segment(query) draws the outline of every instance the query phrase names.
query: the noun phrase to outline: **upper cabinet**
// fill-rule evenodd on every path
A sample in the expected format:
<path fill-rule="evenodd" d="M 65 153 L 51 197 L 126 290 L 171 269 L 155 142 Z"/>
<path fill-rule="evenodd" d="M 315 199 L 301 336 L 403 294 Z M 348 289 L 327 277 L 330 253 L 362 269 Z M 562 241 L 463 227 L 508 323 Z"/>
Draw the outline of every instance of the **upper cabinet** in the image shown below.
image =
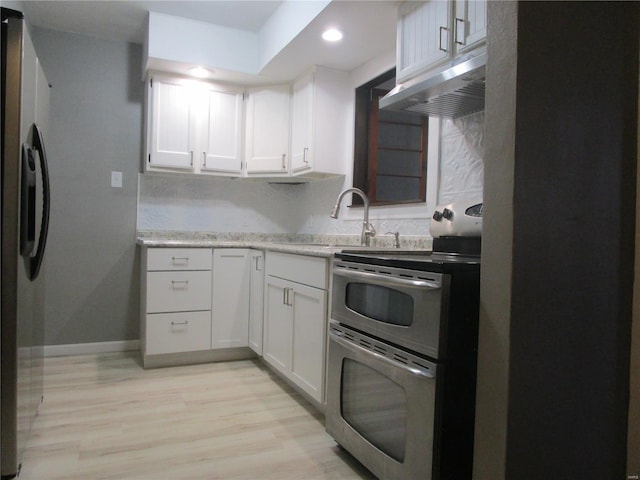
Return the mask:
<path fill-rule="evenodd" d="M 183 172 L 241 177 L 262 177 L 294 182 L 346 173 L 349 129 L 348 114 L 351 90 L 348 73 L 318 66 L 288 84 L 256 87 L 244 91 L 243 87 L 225 86 L 152 71 L 148 84 L 147 139 L 147 153 L 145 157 L 145 171 Z"/>
<path fill-rule="evenodd" d="M 430 0 L 421 2 L 405 2 L 400 5 L 398 14 L 396 78 L 399 83 L 438 66 L 449 63 L 452 59 L 483 44 L 486 37 L 486 0 L 465 0 L 455 1 Z"/>
<path fill-rule="evenodd" d="M 292 88 L 291 163 L 291 176 L 323 176 L 329 174 L 345 174 L 348 125 L 346 108 L 350 100 L 350 91 L 347 72 L 318 66 L 294 81 Z"/>
<path fill-rule="evenodd" d="M 248 175 L 270 175 L 274 174 L 283 175 L 288 174 L 289 164 L 290 95 L 289 85 L 281 85 L 253 89 L 248 92 L 247 104 L 245 148 L 246 170 Z"/>
<path fill-rule="evenodd" d="M 236 88 L 212 84 L 173 76 L 155 74 L 150 77 L 148 84 L 147 151 L 145 171 L 167 170 L 201 173 L 211 172 L 221 174 L 239 175 L 242 171 L 241 143 L 242 123 L 242 91 Z"/>
<path fill-rule="evenodd" d="M 242 172 L 241 151 L 243 109 L 243 95 L 237 89 L 212 85 L 204 83 L 200 90 L 203 102 L 200 103 L 202 110 L 199 115 L 203 123 L 200 128 L 201 135 L 202 159 L 201 170 L 211 172 L 224 173 L 237 175 Z"/>
<path fill-rule="evenodd" d="M 460 0 L 455 2 L 455 9 L 456 13 L 455 18 L 456 25 L 454 31 L 454 39 L 457 52 L 460 53 L 470 50 L 484 43 L 486 38 L 487 14 L 487 4 L 486 0 Z"/>

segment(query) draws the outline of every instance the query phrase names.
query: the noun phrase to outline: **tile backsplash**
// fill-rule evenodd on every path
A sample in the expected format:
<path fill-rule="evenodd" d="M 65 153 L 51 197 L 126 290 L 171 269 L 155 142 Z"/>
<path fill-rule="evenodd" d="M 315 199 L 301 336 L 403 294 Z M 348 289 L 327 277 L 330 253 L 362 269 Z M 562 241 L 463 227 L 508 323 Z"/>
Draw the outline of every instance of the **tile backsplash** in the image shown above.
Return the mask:
<path fill-rule="evenodd" d="M 440 155 L 440 177 L 438 197 L 438 204 L 445 204 L 467 198 L 482 198 L 483 180 L 484 134 L 484 112 L 474 114 L 454 120 L 448 119 L 443 119 L 441 126 Z"/>
<path fill-rule="evenodd" d="M 362 217 L 358 215 L 343 215 L 337 220 L 330 219 L 329 213 L 340 191 L 348 186 L 342 177 L 302 184 L 274 184 L 263 181 L 171 174 L 140 174 L 139 179 L 138 230 L 153 231 L 293 233 L 302 234 L 355 234 L 360 232 Z M 439 142 L 440 147 L 438 204 L 472 197 L 481 197 L 483 182 L 483 163 L 484 113 L 480 112 L 457 120 L 442 119 Z M 386 210 L 384 215 L 377 213 L 375 208 L 371 208 L 370 219 L 380 235 L 399 230 L 403 235 L 428 236 L 430 212 L 425 208 L 415 207 L 411 208 L 400 207 Z M 346 198 L 343 207 L 348 203 Z"/>

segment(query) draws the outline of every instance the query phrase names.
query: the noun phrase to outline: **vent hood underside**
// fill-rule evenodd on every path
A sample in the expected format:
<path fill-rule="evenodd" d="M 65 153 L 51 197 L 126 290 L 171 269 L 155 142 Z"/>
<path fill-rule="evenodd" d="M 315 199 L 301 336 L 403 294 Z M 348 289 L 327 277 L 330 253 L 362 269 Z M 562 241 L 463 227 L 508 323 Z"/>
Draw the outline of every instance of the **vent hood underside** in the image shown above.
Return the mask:
<path fill-rule="evenodd" d="M 428 116 L 439 116 L 456 118 L 484 110 L 486 53 L 483 53 L 437 74 L 426 77 L 417 77 L 397 86 L 384 97 L 380 99 L 380 108 L 384 109 L 416 112 Z"/>

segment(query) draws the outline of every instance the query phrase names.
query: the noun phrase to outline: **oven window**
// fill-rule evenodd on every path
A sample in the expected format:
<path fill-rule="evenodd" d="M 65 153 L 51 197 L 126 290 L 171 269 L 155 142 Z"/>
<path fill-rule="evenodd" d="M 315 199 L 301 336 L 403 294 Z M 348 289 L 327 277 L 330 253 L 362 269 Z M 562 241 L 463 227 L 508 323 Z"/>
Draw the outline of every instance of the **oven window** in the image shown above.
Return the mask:
<path fill-rule="evenodd" d="M 414 304 L 412 296 L 394 289 L 380 286 L 362 283 L 348 283 L 346 290 L 346 306 L 350 309 L 368 318 L 394 325 L 405 326 L 411 326 L 413 319 Z"/>
<path fill-rule="evenodd" d="M 399 462 L 403 462 L 405 454 L 407 402 L 405 390 L 399 385 L 370 367 L 345 357 L 343 364 L 341 390 L 341 413 L 346 422 L 368 441 L 387 455 Z"/>

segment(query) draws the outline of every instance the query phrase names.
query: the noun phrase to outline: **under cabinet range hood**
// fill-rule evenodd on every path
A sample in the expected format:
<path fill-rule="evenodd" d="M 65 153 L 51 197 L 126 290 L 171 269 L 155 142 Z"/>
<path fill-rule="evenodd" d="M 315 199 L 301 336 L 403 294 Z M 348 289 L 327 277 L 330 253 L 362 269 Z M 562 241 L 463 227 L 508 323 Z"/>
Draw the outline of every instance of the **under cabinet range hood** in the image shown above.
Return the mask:
<path fill-rule="evenodd" d="M 395 87 L 387 95 L 380 99 L 379 106 L 383 109 L 417 112 L 427 116 L 438 116 L 456 118 L 484 110 L 486 52 L 457 64 L 441 72 L 427 76 L 419 76 Z"/>

